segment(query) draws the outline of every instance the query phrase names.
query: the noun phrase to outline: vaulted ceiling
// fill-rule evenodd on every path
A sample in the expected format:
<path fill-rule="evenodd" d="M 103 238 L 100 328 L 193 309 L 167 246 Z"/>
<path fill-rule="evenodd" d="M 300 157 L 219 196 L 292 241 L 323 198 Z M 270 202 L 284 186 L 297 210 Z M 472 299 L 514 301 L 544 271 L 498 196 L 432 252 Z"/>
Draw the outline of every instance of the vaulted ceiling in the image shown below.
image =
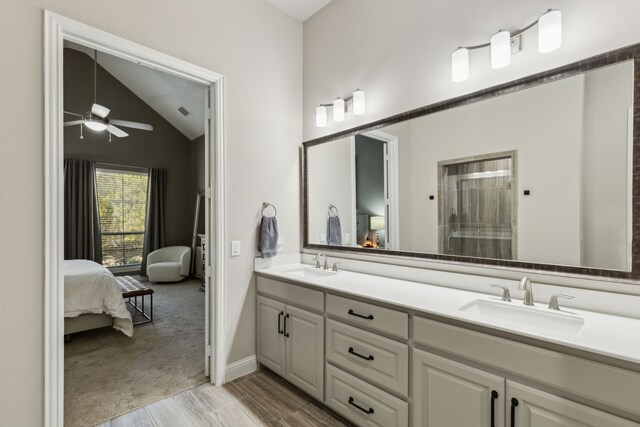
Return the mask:
<path fill-rule="evenodd" d="M 329 3 L 332 1 L 330 0 L 265 0 L 301 22 L 305 21 Z"/>

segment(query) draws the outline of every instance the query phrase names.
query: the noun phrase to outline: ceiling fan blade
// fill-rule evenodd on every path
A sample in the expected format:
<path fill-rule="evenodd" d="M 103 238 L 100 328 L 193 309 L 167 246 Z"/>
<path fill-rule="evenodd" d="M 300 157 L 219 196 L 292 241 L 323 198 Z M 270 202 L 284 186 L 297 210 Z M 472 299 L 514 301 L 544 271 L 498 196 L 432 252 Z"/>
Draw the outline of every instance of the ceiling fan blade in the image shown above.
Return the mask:
<path fill-rule="evenodd" d="M 110 111 L 111 110 L 107 108 L 96 103 L 95 102 L 92 106 L 91 111 L 92 114 L 97 116 L 101 118 L 106 118 Z"/>
<path fill-rule="evenodd" d="M 73 112 L 64 111 L 64 114 L 74 115 L 75 116 L 82 117 L 82 114 L 73 113 Z"/>
<path fill-rule="evenodd" d="M 110 120 L 110 123 L 141 130 L 153 131 L 153 126 L 149 124 L 140 123 L 136 122 L 122 120 L 112 119 L 114 120 Z"/>
<path fill-rule="evenodd" d="M 74 120 L 76 121 L 72 121 L 64 122 L 64 126 L 66 127 L 68 126 L 72 126 L 80 124 L 84 123 L 83 122 L 83 120 Z"/>
<path fill-rule="evenodd" d="M 128 135 L 127 133 L 116 127 L 110 124 L 109 124 L 107 128 L 107 132 L 108 131 L 112 134 L 118 137 L 127 137 Z"/>

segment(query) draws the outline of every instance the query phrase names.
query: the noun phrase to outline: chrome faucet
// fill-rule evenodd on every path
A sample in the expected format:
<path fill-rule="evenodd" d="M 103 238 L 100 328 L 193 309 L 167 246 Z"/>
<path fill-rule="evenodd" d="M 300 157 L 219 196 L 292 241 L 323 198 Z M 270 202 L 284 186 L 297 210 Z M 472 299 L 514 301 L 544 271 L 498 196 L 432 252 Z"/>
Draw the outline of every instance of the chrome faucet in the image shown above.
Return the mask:
<path fill-rule="evenodd" d="M 317 254 L 314 260 L 316 261 L 316 263 L 315 268 L 319 269 L 321 266 L 320 262 L 320 258 L 321 256 L 324 257 L 324 263 L 323 268 L 324 270 L 328 270 L 328 263 L 327 256 L 321 252 Z"/>
<path fill-rule="evenodd" d="M 534 306 L 534 301 L 533 297 L 532 284 L 531 280 L 525 276 L 521 280 L 518 286 L 518 290 L 525 290 L 524 301 L 524 305 L 529 306 Z"/>

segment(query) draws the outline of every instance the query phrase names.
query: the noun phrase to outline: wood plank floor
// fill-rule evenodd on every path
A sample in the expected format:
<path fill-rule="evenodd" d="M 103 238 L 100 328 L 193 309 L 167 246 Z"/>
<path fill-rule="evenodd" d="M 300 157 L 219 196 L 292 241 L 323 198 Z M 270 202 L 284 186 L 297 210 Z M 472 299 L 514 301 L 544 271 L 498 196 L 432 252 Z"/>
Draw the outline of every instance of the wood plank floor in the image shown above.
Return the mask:
<path fill-rule="evenodd" d="M 245 427 L 262 426 L 285 427 L 329 427 L 350 426 L 351 424 L 315 403 L 307 396 L 271 372 L 265 370 L 241 378 L 219 387 L 204 384 L 164 399 L 100 425 L 100 427 L 149 427 L 212 426 Z"/>

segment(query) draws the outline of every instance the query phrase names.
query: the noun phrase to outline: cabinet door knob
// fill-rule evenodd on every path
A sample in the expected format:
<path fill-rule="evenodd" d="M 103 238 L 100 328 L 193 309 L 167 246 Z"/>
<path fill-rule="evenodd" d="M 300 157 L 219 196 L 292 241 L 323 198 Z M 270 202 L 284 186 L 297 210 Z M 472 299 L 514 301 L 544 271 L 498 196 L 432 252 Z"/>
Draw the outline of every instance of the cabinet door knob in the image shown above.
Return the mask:
<path fill-rule="evenodd" d="M 348 402 L 351 405 L 355 407 L 361 411 L 367 414 L 372 414 L 374 413 L 374 409 L 370 407 L 367 409 L 364 408 L 356 403 L 355 404 L 354 398 L 350 396 Z"/>
<path fill-rule="evenodd" d="M 348 351 L 349 353 L 366 360 L 372 361 L 374 360 L 374 356 L 373 355 L 365 356 L 357 352 L 352 348 L 354 347 L 349 347 Z"/>
<path fill-rule="evenodd" d="M 282 310 L 278 315 L 278 332 L 279 334 L 283 334 L 284 330 L 281 327 L 281 320 L 284 313 Z"/>
<path fill-rule="evenodd" d="M 491 427 L 496 427 L 495 424 L 495 401 L 499 396 L 498 392 L 492 389 L 491 394 L 491 405 L 490 409 L 491 419 Z"/>
<path fill-rule="evenodd" d="M 365 319 L 369 320 L 373 320 L 375 316 L 371 315 L 367 315 L 367 316 L 356 313 L 355 313 L 353 309 L 349 309 L 348 312 L 348 314 L 354 316 Z"/>
<path fill-rule="evenodd" d="M 515 398 L 512 398 L 511 401 L 511 427 L 515 427 L 516 426 L 515 419 L 515 410 L 518 405 L 519 405 L 519 401 Z"/>
<path fill-rule="evenodd" d="M 284 317 L 284 331 L 283 335 L 286 337 L 289 337 L 290 335 L 287 331 L 287 319 L 291 316 L 287 313 Z"/>

